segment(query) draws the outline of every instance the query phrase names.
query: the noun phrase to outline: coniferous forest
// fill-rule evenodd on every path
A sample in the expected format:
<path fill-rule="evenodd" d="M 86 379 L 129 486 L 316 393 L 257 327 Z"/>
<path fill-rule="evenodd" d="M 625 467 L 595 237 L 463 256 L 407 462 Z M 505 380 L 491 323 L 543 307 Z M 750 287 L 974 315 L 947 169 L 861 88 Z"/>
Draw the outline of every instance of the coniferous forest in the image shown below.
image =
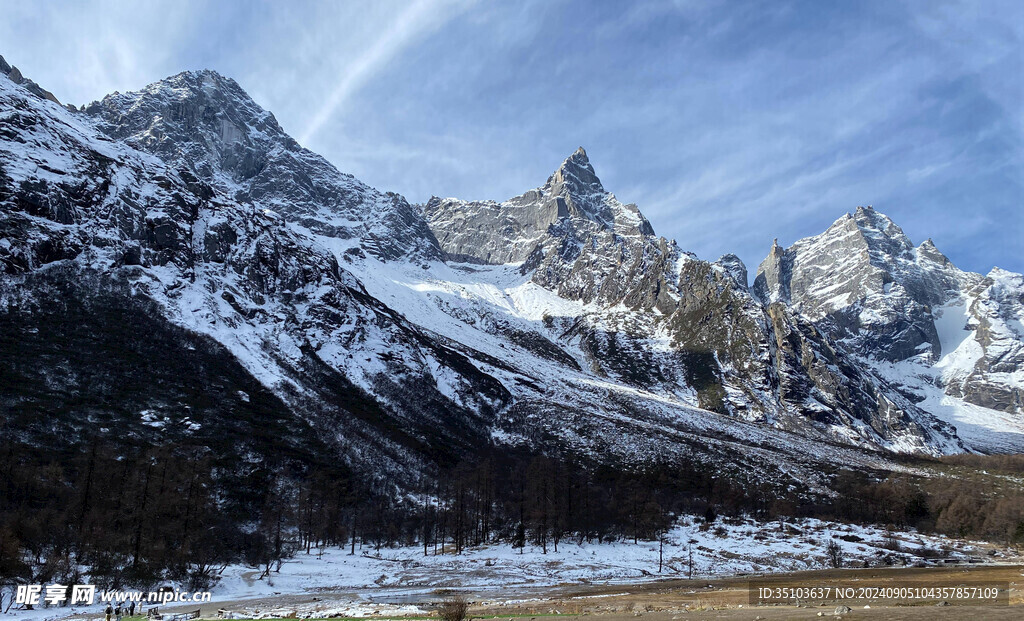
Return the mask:
<path fill-rule="evenodd" d="M 813 517 L 882 524 L 1015 544 L 1024 543 L 1024 493 L 968 476 L 949 482 L 894 476 L 879 478 L 845 469 L 834 474 L 836 497 L 780 496 L 774 490 L 753 488 L 696 465 L 673 469 L 621 470 L 550 456 L 508 453 L 454 464 L 419 485 L 416 494 L 399 494 L 392 480 L 363 480 L 343 468 L 284 459 L 253 464 L 218 456 L 200 447 L 126 447 L 98 438 L 62 455 L 6 441 L 0 446 L 0 575 L 5 585 L 48 582 L 75 583 L 84 567 L 95 582 L 111 587 L 151 586 L 168 579 L 199 589 L 211 586 L 223 564 L 243 562 L 270 574 L 282 559 L 298 553 L 315 553 L 327 546 L 347 548 L 354 555 L 396 546 L 420 546 L 424 555 L 459 554 L 468 547 L 497 542 L 557 553 L 559 546 L 620 540 L 641 542 L 658 538 L 679 515 L 689 514 L 713 523 L 719 516 L 743 514 L 765 519 Z M 1018 475 L 1024 472 L 1022 456 L 951 456 L 929 464 L 933 467 Z"/>

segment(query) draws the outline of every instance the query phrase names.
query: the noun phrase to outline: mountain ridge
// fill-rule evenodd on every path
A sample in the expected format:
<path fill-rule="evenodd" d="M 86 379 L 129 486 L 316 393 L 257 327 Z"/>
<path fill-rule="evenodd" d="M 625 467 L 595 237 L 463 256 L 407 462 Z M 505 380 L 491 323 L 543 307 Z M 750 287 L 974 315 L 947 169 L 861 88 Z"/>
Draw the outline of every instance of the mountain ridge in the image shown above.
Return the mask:
<path fill-rule="evenodd" d="M 358 473 L 410 483 L 461 451 L 519 449 L 581 455 L 594 464 L 676 463 L 694 459 L 744 478 L 825 491 L 830 464 L 889 469 L 890 452 L 935 454 L 1020 447 L 1016 430 L 992 445 L 981 432 L 966 445 L 953 429 L 957 416 L 936 417 L 917 377 L 886 367 L 904 359 L 868 355 L 873 344 L 831 315 L 816 316 L 748 287 L 745 265 L 732 255 L 705 262 L 656 234 L 639 210 L 607 193 L 582 147 L 568 157 L 542 185 L 505 202 L 432 199 L 419 208 L 399 196 L 374 190 L 297 145 L 236 83 L 211 72 L 184 72 L 135 93 L 116 94 L 72 112 L 2 78 L 4 109 L 21 111 L 1 120 L 0 179 L 4 237 L 21 241 L 2 248 L 4 313 L 30 323 L 24 308 L 42 274 L 108 279 L 156 304 L 161 321 L 208 337 L 231 353 L 282 405 L 281 416 L 297 416 Z M 992 320 L 1016 309 L 1016 274 L 998 275 L 974 297 L 981 336 L 993 353 L 963 377 L 951 371 L 945 383 L 960 386 L 949 398 L 1001 404 L 1018 365 L 1012 320 Z M 922 246 L 919 255 L 948 277 L 940 252 Z M 938 356 L 943 342 L 932 318 L 934 351 Z M 921 305 L 908 293 L 907 309 Z M 883 281 L 872 294 L 888 295 Z M 999 424 L 1014 430 L 1012 416 Z"/>

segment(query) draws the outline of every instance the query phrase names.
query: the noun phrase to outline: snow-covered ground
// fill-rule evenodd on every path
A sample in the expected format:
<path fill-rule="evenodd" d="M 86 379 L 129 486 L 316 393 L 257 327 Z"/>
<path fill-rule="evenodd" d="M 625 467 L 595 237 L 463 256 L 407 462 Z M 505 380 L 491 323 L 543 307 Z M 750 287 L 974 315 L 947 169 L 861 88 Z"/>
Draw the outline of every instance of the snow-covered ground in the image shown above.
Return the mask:
<path fill-rule="evenodd" d="M 924 558 L 982 558 L 982 543 L 813 520 L 759 523 L 751 519 L 721 520 L 707 527 L 687 517 L 665 536 L 663 569 L 659 574 L 659 542 L 651 541 L 590 544 L 562 540 L 556 553 L 549 543 L 548 552 L 529 546 L 523 552 L 508 545 L 485 546 L 454 554 L 424 556 L 422 547 L 385 548 L 377 552 L 367 545 L 351 556 L 349 548 L 330 548 L 289 558 L 270 577 L 261 579 L 259 569 L 241 565 L 227 566 L 213 592 L 214 606 L 222 606 L 243 617 L 283 617 L 294 613 L 300 617 L 392 615 L 420 615 L 428 604 L 439 599 L 438 589 L 452 589 L 472 594 L 473 600 L 508 606 L 550 595 L 553 589 L 592 584 L 629 584 L 690 576 L 691 552 L 693 578 L 707 578 L 750 573 L 787 572 L 831 567 L 825 548 L 832 540 L 840 546 L 845 566 L 912 564 Z M 90 608 L 11 611 L 11 617 L 41 621 L 83 613 L 100 613 L 100 605 Z"/>

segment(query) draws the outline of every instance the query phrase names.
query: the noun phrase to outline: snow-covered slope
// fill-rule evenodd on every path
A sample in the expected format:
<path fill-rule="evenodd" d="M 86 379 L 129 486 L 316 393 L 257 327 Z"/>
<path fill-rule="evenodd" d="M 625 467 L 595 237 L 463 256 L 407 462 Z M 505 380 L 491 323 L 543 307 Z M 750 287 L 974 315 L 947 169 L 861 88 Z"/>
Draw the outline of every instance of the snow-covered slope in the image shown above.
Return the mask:
<path fill-rule="evenodd" d="M 533 286 L 563 301 L 584 307 L 586 312 L 546 315 L 547 337 L 566 349 L 577 350 L 582 367 L 601 377 L 750 421 L 805 433 L 812 428 L 838 440 L 906 451 L 940 452 L 960 450 L 951 430 L 872 376 L 871 372 L 846 363 L 833 343 L 785 308 L 768 309 L 748 291 L 745 266 L 732 254 L 710 264 L 680 250 L 674 242 L 658 237 L 634 205 L 624 205 L 603 187 L 582 148 L 567 158 L 542 187 L 501 203 L 431 199 L 424 212 L 448 257 L 482 263 L 508 262 Z M 495 254 L 495 247 L 505 248 L 507 255 Z"/>
<path fill-rule="evenodd" d="M 702 463 L 737 479 L 825 494 L 832 464 L 869 468 L 895 468 L 884 456 L 837 444 L 824 431 L 801 435 L 743 423 L 694 407 L 686 397 L 645 389 L 593 371 L 582 350 L 554 342 L 559 328 L 545 316 L 568 319 L 588 311 L 585 304 L 562 298 L 528 280 L 516 268 L 449 265 L 417 255 L 406 261 L 364 251 L 364 241 L 288 219 L 258 200 L 227 192 L 228 186 L 204 180 L 178 152 L 149 154 L 110 136 L 105 121 L 42 99 L 10 80 L 0 79 L 0 262 L 0 326 L 6 344 L 0 366 L 6 384 L 19 389 L 3 393 L 6 429 L 26 441 L 47 445 L 73 440 L 102 420 L 104 432 L 141 441 L 183 436 L 259 461 L 272 451 L 312 461 L 337 459 L 365 475 L 401 485 L 430 472 L 441 461 L 499 449 L 569 452 L 601 464 Z"/>
<path fill-rule="evenodd" d="M 986 543 L 879 527 L 868 527 L 810 519 L 765 522 L 749 518 L 726 518 L 709 527 L 700 520 L 685 516 L 665 532 L 662 541 L 583 542 L 576 539 L 562 541 L 557 547 L 490 545 L 467 549 L 458 554 L 415 545 L 374 550 L 368 546 L 352 554 L 350 548 L 318 547 L 287 559 L 267 577 L 261 577 L 262 569 L 246 564 L 230 564 L 219 571 L 220 580 L 211 590 L 211 601 L 202 608 L 225 611 L 223 618 L 250 619 L 394 618 L 427 616 L 451 588 L 470 595 L 475 602 L 511 616 L 517 608 L 550 602 L 552 590 L 565 598 L 564 588 L 574 584 L 576 599 L 556 605 L 549 615 L 560 615 L 571 601 L 597 611 L 637 614 L 634 605 L 613 597 L 640 585 L 680 579 L 707 580 L 729 577 L 827 569 L 833 567 L 826 546 L 835 544 L 848 566 L 899 567 L 940 564 L 949 558 L 964 563 L 990 562 L 1007 563 L 1017 559 L 1011 550 L 996 550 Z M 11 618 L 21 621 L 54 621 L 70 617 L 100 618 L 105 604 L 98 600 L 93 606 L 53 607 L 10 611 Z M 190 612 L 196 605 L 172 604 L 160 607 L 164 614 Z M 590 592 L 579 589 L 586 584 L 601 589 Z"/>
<path fill-rule="evenodd" d="M 50 331 L 54 306 L 90 319 L 118 309 L 118 323 L 95 325 L 95 341 L 132 323 L 156 322 L 160 330 L 179 328 L 206 338 L 215 352 L 224 352 L 280 403 L 277 418 L 291 417 L 286 426 L 311 429 L 353 467 L 396 474 L 421 472 L 423 444 L 473 448 L 488 438 L 490 418 L 507 403 L 507 390 L 450 348 L 439 343 L 365 292 L 360 283 L 311 237 L 296 233 L 281 215 L 261 205 L 243 202 L 198 179 L 188 167 L 169 164 L 99 132 L 89 117 L 37 98 L 8 79 L 0 79 L 0 229 L 4 230 L 0 247 L 0 306 L 5 326 L 27 325 L 30 335 Z M 16 413 L 39 407 L 42 399 L 51 399 L 53 420 L 86 427 L 92 412 L 81 404 L 93 397 L 109 403 L 117 378 L 80 382 L 81 369 L 55 373 L 64 366 L 89 365 L 97 353 L 87 341 L 77 359 L 62 364 L 52 358 L 69 346 L 60 332 L 36 344 L 44 352 L 28 363 L 6 349 L 4 372 L 23 379 L 24 396 L 5 395 L 7 412 Z M 199 370 L 192 390 L 169 401 L 157 390 L 118 398 L 138 403 L 132 420 L 118 422 L 124 434 L 143 434 L 152 418 L 178 420 L 184 412 L 200 410 L 224 388 L 211 378 L 225 356 L 214 352 Z M 237 413 L 228 407 L 206 411 L 203 423 L 217 429 Z M 247 394 L 245 389 L 232 407 L 256 407 Z M 155 347 L 144 355 L 156 359 L 163 353 Z M 178 374 L 187 378 L 192 369 L 180 368 Z"/>

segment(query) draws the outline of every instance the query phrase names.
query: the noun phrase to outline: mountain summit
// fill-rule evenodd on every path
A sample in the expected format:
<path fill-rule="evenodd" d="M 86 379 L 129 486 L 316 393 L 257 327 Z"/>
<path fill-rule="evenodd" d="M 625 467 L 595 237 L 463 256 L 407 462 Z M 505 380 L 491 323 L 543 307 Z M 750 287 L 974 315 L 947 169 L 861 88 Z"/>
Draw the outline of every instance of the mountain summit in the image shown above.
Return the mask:
<path fill-rule="evenodd" d="M 902 230 L 891 219 L 870 207 L 860 207 L 838 219 L 823 234 L 798 240 L 791 248 L 784 250 L 775 245 L 761 266 L 753 289 L 766 302 L 781 301 L 799 307 L 803 313 L 815 318 L 846 308 L 864 298 L 887 293 L 894 285 L 903 288 L 911 300 L 927 306 L 941 304 L 955 291 L 978 279 L 960 271 L 929 241 L 916 249 Z"/>
<path fill-rule="evenodd" d="M 1024 333 L 1019 322 L 1024 294 L 1018 275 L 996 269 L 986 276 L 958 269 L 929 239 L 916 247 L 891 219 L 870 207 L 860 207 L 852 214 L 846 214 L 820 235 L 801 239 L 785 250 L 775 244 L 759 268 L 753 289 L 763 302 L 789 304 L 869 365 L 884 361 L 878 368 L 893 384 L 916 385 L 922 397 L 932 392 L 929 383 L 943 387 L 946 397 L 959 397 L 972 404 L 1019 416 L 1024 415 Z M 959 419 L 949 406 L 935 404 L 934 410 L 955 425 Z M 961 424 L 965 431 L 976 425 Z"/>
<path fill-rule="evenodd" d="M 551 174 L 544 185 L 503 202 L 431 198 L 424 207 L 424 214 L 447 256 L 456 260 L 494 264 L 523 262 L 558 231 L 585 229 L 613 230 L 623 235 L 654 235 L 653 228 L 634 205 L 624 205 L 604 189 L 584 149 L 580 147 Z"/>
<path fill-rule="evenodd" d="M 559 167 L 548 179 L 546 183 L 540 190 L 544 195 L 555 197 L 559 204 L 559 217 L 582 217 L 597 220 L 607 225 L 614 217 L 604 202 L 608 194 L 605 190 L 595 172 L 583 147 L 579 147 L 572 155 L 565 159 Z"/>
<path fill-rule="evenodd" d="M 317 234 L 344 239 L 359 239 L 364 250 L 385 259 L 411 258 L 422 260 L 440 259 L 440 248 L 414 208 L 400 195 L 380 192 L 341 172 L 320 156 L 303 148 L 281 128 L 273 114 L 260 108 L 235 81 L 210 70 L 183 72 L 150 85 L 140 91 L 110 95 L 85 107 L 85 113 L 96 118 L 99 129 L 113 138 L 157 156 L 177 168 L 184 169 L 236 200 L 269 209 Z"/>

